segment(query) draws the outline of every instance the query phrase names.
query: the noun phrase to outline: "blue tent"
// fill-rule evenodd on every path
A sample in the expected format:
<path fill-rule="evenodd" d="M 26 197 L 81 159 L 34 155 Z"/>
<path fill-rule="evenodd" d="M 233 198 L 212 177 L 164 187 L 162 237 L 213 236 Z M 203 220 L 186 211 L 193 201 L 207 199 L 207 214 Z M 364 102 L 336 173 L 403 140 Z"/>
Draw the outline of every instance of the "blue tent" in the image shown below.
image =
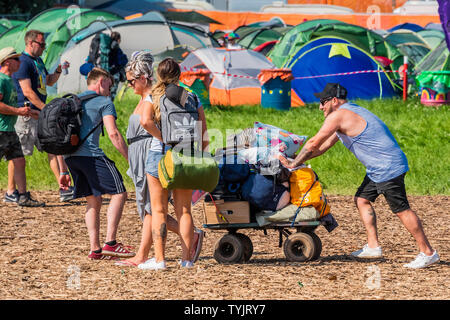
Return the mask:
<path fill-rule="evenodd" d="M 144 13 L 152 10 L 157 11 L 165 12 L 169 8 L 174 7 L 169 3 L 166 2 L 165 4 L 163 0 L 160 1 L 144 0 L 114 0 L 106 2 L 100 5 L 95 6 L 94 9 L 100 9 L 112 12 L 124 17 L 138 13 Z"/>
<path fill-rule="evenodd" d="M 297 61 L 295 60 L 299 57 L 304 53 L 309 50 L 315 47 L 323 44 L 332 43 L 344 43 L 351 44 L 349 41 L 341 38 L 329 36 L 325 36 L 323 37 L 319 37 L 312 40 L 302 46 L 292 58 L 292 59 L 286 61 L 284 68 L 291 68 L 292 64 Z"/>
<path fill-rule="evenodd" d="M 401 29 L 406 29 L 411 31 L 416 32 L 420 31 L 424 29 L 422 26 L 416 24 L 410 23 L 404 23 L 393 27 L 393 28 L 386 30 L 390 32 Z"/>
<path fill-rule="evenodd" d="M 364 99 L 368 100 L 376 98 L 386 98 L 396 96 L 395 84 L 390 79 L 382 67 L 370 54 L 352 44 L 341 41 L 342 42 L 323 43 L 305 50 L 301 49 L 302 53 L 295 58 L 287 65 L 292 71 L 294 78 L 292 81 L 292 88 L 299 97 L 306 103 L 311 103 L 319 101 L 313 94 L 313 93 L 322 91 L 323 87 L 329 82 L 339 83 L 348 89 L 348 99 Z M 332 75 L 351 72 L 358 72 L 353 74 L 339 75 Z M 358 71 L 380 71 L 378 72 L 365 72 L 361 73 Z"/>

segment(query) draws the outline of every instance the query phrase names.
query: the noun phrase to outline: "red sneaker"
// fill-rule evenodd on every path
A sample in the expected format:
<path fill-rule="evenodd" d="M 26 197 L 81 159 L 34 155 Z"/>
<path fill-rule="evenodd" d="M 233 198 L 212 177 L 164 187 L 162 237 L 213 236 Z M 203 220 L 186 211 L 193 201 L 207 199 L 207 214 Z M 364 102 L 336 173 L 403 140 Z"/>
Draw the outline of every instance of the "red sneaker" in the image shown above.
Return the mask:
<path fill-rule="evenodd" d="M 91 251 L 88 256 L 89 259 L 96 260 L 117 260 L 120 258 L 111 256 L 103 255 L 103 253 L 96 253 L 92 251 Z"/>
<path fill-rule="evenodd" d="M 198 259 L 202 248 L 202 244 L 204 236 L 204 231 L 201 230 L 197 228 L 194 228 L 194 233 L 193 244 L 191 250 L 191 260 L 192 262 L 196 262 Z"/>
<path fill-rule="evenodd" d="M 134 257 L 135 253 L 128 250 L 132 247 L 127 246 L 123 246 L 123 244 L 121 243 L 116 243 L 116 245 L 112 246 L 105 244 L 103 248 L 102 249 L 102 254 L 108 256 L 118 257 L 123 258 L 127 258 Z"/>

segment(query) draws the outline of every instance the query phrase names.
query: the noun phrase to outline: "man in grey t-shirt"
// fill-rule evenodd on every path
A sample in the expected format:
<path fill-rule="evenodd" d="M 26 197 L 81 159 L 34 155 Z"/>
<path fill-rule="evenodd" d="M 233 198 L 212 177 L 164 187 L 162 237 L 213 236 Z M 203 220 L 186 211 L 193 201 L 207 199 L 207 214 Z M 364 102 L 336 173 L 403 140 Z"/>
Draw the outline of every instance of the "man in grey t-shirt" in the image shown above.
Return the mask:
<path fill-rule="evenodd" d="M 136 255 L 116 240 L 117 230 L 127 196 L 122 177 L 115 165 L 104 153 L 99 146 L 99 137 L 102 129 L 100 125 L 84 142 L 76 152 L 64 156 L 74 181 L 74 198 L 85 197 L 87 201 L 86 216 L 86 221 L 90 242 L 90 252 L 88 257 L 93 260 L 127 258 Z M 110 93 L 110 88 L 113 83 L 113 78 L 107 71 L 95 67 L 87 76 L 88 90 L 80 95 L 98 94 L 98 96 L 83 102 L 82 109 L 82 117 L 81 136 L 85 137 L 92 129 L 102 122 L 114 147 L 121 153 L 128 162 L 128 148 L 116 125 L 116 113 L 114 105 L 109 97 Z M 108 224 L 105 245 L 101 247 L 99 237 L 99 217 L 103 194 L 110 194 L 111 198 L 107 213 Z M 61 188 L 68 188 L 69 182 L 61 178 L 60 182 Z"/>

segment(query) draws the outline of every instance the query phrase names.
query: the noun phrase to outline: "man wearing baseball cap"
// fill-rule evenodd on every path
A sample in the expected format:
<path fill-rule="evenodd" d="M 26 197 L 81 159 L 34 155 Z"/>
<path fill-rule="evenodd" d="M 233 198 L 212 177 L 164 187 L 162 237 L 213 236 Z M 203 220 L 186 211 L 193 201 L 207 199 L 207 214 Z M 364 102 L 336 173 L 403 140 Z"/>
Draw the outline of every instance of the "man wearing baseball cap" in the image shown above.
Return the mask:
<path fill-rule="evenodd" d="M 33 111 L 28 107 L 16 108 L 17 99 L 17 95 L 11 75 L 19 69 L 20 65 L 19 55 L 12 46 L 0 50 L 0 148 L 0 161 L 4 156 L 7 161 L 11 160 L 14 164 L 14 171 L 7 174 L 13 174 L 19 190 L 7 190 L 5 195 L 4 202 L 15 202 L 20 206 L 34 207 L 38 206 L 42 206 L 45 204 L 32 199 L 29 192 L 26 191 L 25 160 L 19 139 L 14 127 L 16 121 L 18 116 L 31 116 Z"/>
<path fill-rule="evenodd" d="M 366 175 L 355 196 L 355 202 L 366 230 L 368 242 L 363 248 L 352 253 L 352 256 L 359 258 L 381 258 L 382 252 L 378 240 L 375 211 L 370 203 L 375 201 L 379 194 L 383 194 L 393 213 L 397 214 L 403 224 L 415 239 L 420 251 L 415 260 L 403 266 L 410 268 L 422 268 L 439 261 L 439 254 L 433 249 L 424 233 L 420 220 L 409 205 L 405 189 L 404 177 L 409 169 L 407 158 L 386 125 L 375 115 L 366 109 L 355 104 L 347 102 L 347 90 L 338 83 L 327 83 L 323 91 L 314 94 L 320 101 L 319 109 L 324 113 L 325 119 L 323 125 L 316 135 L 307 142 L 294 160 L 289 160 L 280 156 L 281 163 L 288 168 L 295 168 L 308 160 L 321 155 L 329 149 L 339 140 L 348 148 L 366 168 Z"/>

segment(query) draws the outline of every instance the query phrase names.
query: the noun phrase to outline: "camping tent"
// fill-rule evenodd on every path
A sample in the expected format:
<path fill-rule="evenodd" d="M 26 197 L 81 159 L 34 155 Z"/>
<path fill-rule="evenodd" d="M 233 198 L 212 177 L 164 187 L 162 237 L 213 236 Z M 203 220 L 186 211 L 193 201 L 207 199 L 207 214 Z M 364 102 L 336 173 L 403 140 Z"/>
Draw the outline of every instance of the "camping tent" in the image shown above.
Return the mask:
<path fill-rule="evenodd" d="M 450 70 L 450 62 L 449 51 L 447 47 L 445 39 L 443 39 L 440 44 L 420 61 L 416 66 L 414 70 L 416 74 L 418 74 L 423 71 L 446 71 Z"/>
<path fill-rule="evenodd" d="M 44 32 L 47 47 L 42 56 L 43 60 L 48 70 L 54 68 L 58 58 L 71 36 L 88 25 L 93 21 L 98 20 L 105 21 L 109 21 L 121 19 L 118 15 L 103 11 L 86 9 L 74 8 L 73 10 L 57 8 L 44 11 L 36 16 L 27 23 L 16 26 L 4 33 L 0 38 L 0 47 L 8 45 L 15 47 L 18 52 L 23 51 L 25 47 L 24 36 L 28 30 L 35 29 Z"/>
<path fill-rule="evenodd" d="M 245 48 L 249 49 L 253 49 L 260 45 L 269 41 L 278 40 L 288 31 L 292 28 L 290 27 L 279 27 L 269 28 L 265 27 L 263 28 L 256 28 L 242 35 L 238 33 L 240 37 L 238 44 Z"/>
<path fill-rule="evenodd" d="M 129 58 L 134 51 L 147 49 L 151 51 L 155 56 L 169 50 L 173 50 L 179 47 L 193 49 L 211 46 L 217 46 L 217 42 L 205 32 L 186 26 L 168 22 L 159 13 L 153 12 L 138 18 L 130 20 L 120 20 L 108 22 L 103 22 L 95 21 L 72 37 L 61 56 L 61 61 L 65 60 L 69 61 L 71 65 L 69 74 L 65 76 L 61 76 L 57 84 L 57 94 L 69 92 L 78 92 L 83 91 L 86 87 L 85 77 L 78 72 L 79 68 L 85 61 L 88 55 L 91 41 L 97 33 L 102 32 L 108 33 L 115 30 L 121 34 L 121 42 L 120 47 Z"/>
<path fill-rule="evenodd" d="M 311 40 L 319 37 L 328 36 L 332 36 L 342 38 L 348 40 L 354 45 L 366 51 L 373 56 L 380 56 L 388 58 L 393 61 L 392 67 L 397 70 L 403 63 L 403 54 L 394 46 L 389 43 L 380 35 L 372 31 L 362 27 L 345 23 L 337 20 L 311 20 L 298 25 L 293 28 L 282 37 L 269 54 L 269 58 L 273 61 L 276 66 L 280 67 L 283 65 L 295 55 L 299 48 Z"/>
<path fill-rule="evenodd" d="M 444 33 L 442 31 L 433 29 L 427 29 L 423 30 L 418 32 L 418 33 L 426 42 L 431 49 L 435 49 L 445 37 Z"/>
<path fill-rule="evenodd" d="M 89 10 L 91 11 L 86 11 L 73 15 L 60 25 L 46 37 L 47 48 L 43 54 L 42 58 L 48 69 L 49 68 L 56 67 L 55 64 L 71 37 L 76 33 L 87 26 L 94 21 L 100 20 L 103 21 L 108 21 L 121 20 L 122 18 L 115 14 L 98 10 Z"/>
<path fill-rule="evenodd" d="M 82 8 L 77 11 L 68 10 L 65 8 L 53 8 L 42 12 L 35 16 L 24 25 L 20 25 L 13 28 L 2 34 L 0 41 L 0 47 L 9 46 L 15 47 L 17 51 L 23 51 L 25 46 L 24 37 L 26 32 L 31 29 L 36 29 L 42 31 L 46 36 L 49 34 L 73 15 L 82 12 L 90 10 Z"/>
<path fill-rule="evenodd" d="M 261 103 L 261 86 L 257 78 L 261 70 L 274 68 L 274 66 L 263 54 L 250 50 L 243 49 L 239 50 L 228 50 L 224 48 L 203 48 L 191 52 L 181 64 L 182 72 L 191 72 L 197 70 L 208 70 L 211 74 L 212 79 L 209 88 L 209 96 L 212 105 L 229 105 L 234 106 L 248 104 L 252 105 Z"/>
<path fill-rule="evenodd" d="M 416 32 L 420 31 L 424 29 L 422 26 L 412 23 L 404 23 L 395 26 L 387 30 L 387 31 L 391 32 L 402 29 L 403 30 L 409 30 L 415 32 Z"/>
<path fill-rule="evenodd" d="M 348 91 L 348 99 L 367 99 L 393 97 L 395 93 L 394 85 L 381 66 L 370 54 L 343 39 L 325 43 L 326 39 L 324 37 L 321 41 L 317 41 L 313 44 L 306 44 L 304 48 L 300 48 L 299 54 L 285 66 L 290 68 L 294 77 L 292 84 L 292 89 L 304 103 L 318 102 L 316 97 L 312 93 L 322 91 L 327 82 L 336 82 L 342 84 Z"/>
<path fill-rule="evenodd" d="M 396 30 L 384 36 L 384 37 L 388 42 L 396 47 L 401 51 L 403 55 L 408 56 L 410 62 L 414 65 L 418 63 L 431 49 L 428 45 L 425 39 L 424 39 L 417 33 L 413 31 L 406 29 L 396 29 Z"/>

